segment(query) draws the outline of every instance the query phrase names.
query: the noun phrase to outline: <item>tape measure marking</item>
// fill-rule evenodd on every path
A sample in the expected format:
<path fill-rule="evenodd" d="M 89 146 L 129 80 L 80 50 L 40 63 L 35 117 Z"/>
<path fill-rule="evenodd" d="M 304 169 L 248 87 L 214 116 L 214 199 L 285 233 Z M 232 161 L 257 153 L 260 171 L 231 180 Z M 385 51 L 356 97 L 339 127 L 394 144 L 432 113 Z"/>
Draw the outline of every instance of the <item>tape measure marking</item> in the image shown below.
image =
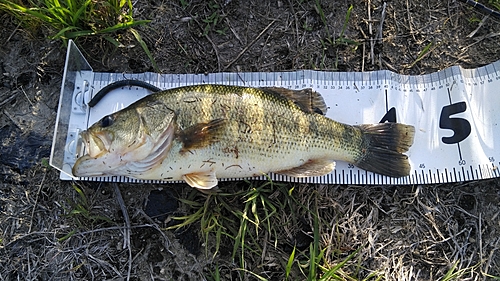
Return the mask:
<path fill-rule="evenodd" d="M 275 180 L 297 182 L 340 184 L 421 184 L 454 182 L 500 177 L 498 168 L 500 156 L 494 145 L 500 141 L 500 133 L 498 129 L 500 97 L 496 94 L 500 88 L 500 61 L 475 69 L 463 69 L 456 66 L 434 73 L 418 76 L 399 75 L 386 70 L 360 73 L 344 72 L 327 72 L 307 70 L 292 72 L 260 73 L 233 73 L 195 74 L 162 74 L 150 73 L 134 74 L 94 73 L 91 85 L 94 93 L 109 83 L 124 79 L 139 79 L 164 89 L 193 84 L 210 83 L 251 86 L 278 86 L 293 89 L 312 88 L 322 94 L 329 108 L 327 116 L 337 121 L 352 124 L 373 123 L 389 121 L 411 124 L 416 127 L 415 142 L 408 154 L 413 168 L 410 176 L 398 179 L 390 178 L 361 170 L 350 164 L 338 162 L 335 172 L 322 177 L 298 179 L 280 175 L 270 175 Z M 98 105 L 88 111 L 87 126 L 98 120 L 103 116 L 127 106 L 134 101 L 148 94 L 145 90 L 134 87 L 126 87 L 109 93 Z M 85 180 L 137 181 L 121 177 L 114 177 L 110 179 L 97 178 Z M 86 128 L 80 124 L 69 125 L 82 130 Z"/>

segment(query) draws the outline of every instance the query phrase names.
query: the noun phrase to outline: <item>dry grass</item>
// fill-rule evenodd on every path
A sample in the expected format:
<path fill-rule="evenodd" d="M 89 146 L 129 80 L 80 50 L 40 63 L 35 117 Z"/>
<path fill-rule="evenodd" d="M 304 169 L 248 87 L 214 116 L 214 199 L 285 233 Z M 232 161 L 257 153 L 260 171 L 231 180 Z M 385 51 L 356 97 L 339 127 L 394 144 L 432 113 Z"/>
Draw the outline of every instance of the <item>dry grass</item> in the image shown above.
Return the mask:
<path fill-rule="evenodd" d="M 20 205 L 17 198 L 3 198 L 3 206 L 12 206 L 3 210 L 2 229 L 0 272 L 1 280 L 24 279 L 65 280 L 133 278 L 176 276 L 180 280 L 209 276 L 217 270 L 224 280 L 252 279 L 255 274 L 267 279 L 284 279 L 287 259 L 295 246 L 295 258 L 290 270 L 291 280 L 306 279 L 310 272 L 311 248 L 317 234 L 318 243 L 317 276 L 338 264 L 346 262 L 337 273 L 344 280 L 378 279 L 395 280 L 440 280 L 454 267 L 453 273 L 459 273 L 459 280 L 478 280 L 500 273 L 498 207 L 498 179 L 480 183 L 427 186 L 373 186 L 369 187 L 353 186 L 302 185 L 294 187 L 287 185 L 273 188 L 263 195 L 277 207 L 277 212 L 269 217 L 270 228 L 266 227 L 262 205 L 255 208 L 261 219 L 260 226 L 248 223 L 243 259 L 238 258 L 242 250 L 238 247 L 234 264 L 230 258 L 234 240 L 230 236 L 222 238 L 223 243 L 214 257 L 216 232 L 211 232 L 204 247 L 208 254 L 202 251 L 195 256 L 185 250 L 191 243 L 183 241 L 171 231 L 162 231 L 159 227 L 168 225 L 168 220 L 157 222 L 150 220 L 139 208 L 143 199 L 139 195 L 145 191 L 134 186 L 122 188 L 131 218 L 131 240 L 124 239 L 127 229 L 111 186 L 103 186 L 93 189 L 83 188 L 90 205 L 85 206 L 89 216 L 74 211 L 77 204 L 82 204 L 82 197 L 78 192 L 60 188 L 49 197 L 66 200 L 50 202 L 45 193 L 51 190 L 43 187 L 38 194 L 25 194 L 23 208 L 13 208 Z M 244 196 L 212 195 L 231 204 L 218 215 L 227 217 L 225 221 L 220 220 L 226 234 L 236 231 L 241 221 L 229 211 L 244 211 Z M 241 195 L 249 191 L 228 183 L 224 188 Z M 180 197 L 189 198 L 190 188 L 174 188 Z M 196 194 L 193 199 L 203 203 L 204 195 Z M 181 236 L 192 230 L 198 234 L 197 226 L 190 230 L 182 229 Z M 189 208 L 182 207 L 176 212 L 189 213 Z M 51 171 L 45 175 L 54 176 L 55 172 Z M 352 258 L 346 261 L 349 254 L 353 254 Z"/>
<path fill-rule="evenodd" d="M 56 171 L 44 167 L 41 158 L 46 157 L 50 143 L 39 140 L 51 139 L 65 50 L 43 39 L 43 34 L 33 34 L 20 29 L 10 16 L 0 14 L 0 19 L 8 24 L 0 32 L 0 110 L 0 136 L 2 140 L 0 167 L 0 280 L 258 280 L 262 278 L 273 280 L 297 280 L 338 278 L 342 280 L 491 280 L 500 276 L 500 187 L 497 179 L 467 183 L 409 186 L 357 186 L 283 185 L 260 193 L 269 205 L 248 205 L 248 194 L 254 192 L 248 183 L 224 183 L 220 189 L 226 193 L 207 197 L 183 185 L 119 185 L 127 210 L 120 209 L 114 187 L 108 184 L 81 183 L 79 192 L 68 182 L 59 181 Z M 393 1 L 384 6 L 382 1 L 353 1 L 353 10 L 344 30 L 349 4 L 342 2 L 289 0 L 277 1 L 193 1 L 136 2 L 136 18 L 152 19 L 151 24 L 141 30 L 162 73 L 198 73 L 222 71 L 276 71 L 302 69 L 318 69 L 348 71 L 387 69 L 407 74 L 429 73 L 456 64 L 473 68 L 498 60 L 500 52 L 500 23 L 457 1 Z M 121 72 L 145 72 L 153 69 L 140 46 L 133 46 L 134 36 L 125 32 L 118 37 L 126 48 L 117 49 L 98 39 L 82 39 L 78 42 L 96 71 Z M 218 219 L 220 232 L 203 229 L 199 221 L 178 230 L 165 230 L 177 223 L 173 218 L 192 215 L 198 208 L 174 199 L 188 200 L 207 207 Z M 151 190 L 177 202 L 163 217 L 150 218 L 145 212 Z M 246 227 L 243 244 L 234 246 L 239 237 L 242 224 Z M 130 229 L 124 218 L 124 212 L 130 216 Z M 246 218 L 241 214 L 249 207 Z M 254 189 L 264 183 L 254 183 Z"/>

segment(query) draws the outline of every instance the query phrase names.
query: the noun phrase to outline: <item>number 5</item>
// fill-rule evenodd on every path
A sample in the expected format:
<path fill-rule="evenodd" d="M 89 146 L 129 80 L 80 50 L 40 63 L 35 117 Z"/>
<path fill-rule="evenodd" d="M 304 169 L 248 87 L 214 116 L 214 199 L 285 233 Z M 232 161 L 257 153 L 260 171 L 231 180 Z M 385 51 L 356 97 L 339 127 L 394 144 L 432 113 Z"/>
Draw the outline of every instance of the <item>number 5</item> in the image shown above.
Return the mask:
<path fill-rule="evenodd" d="M 443 143 L 448 144 L 452 144 L 457 143 L 462 141 L 470 135 L 471 131 L 471 126 L 469 122 L 465 119 L 461 118 L 450 118 L 450 116 L 459 113 L 465 112 L 467 108 L 466 102 L 459 102 L 450 105 L 444 106 L 441 112 L 440 119 L 439 127 L 442 129 L 449 129 L 453 131 L 453 136 L 449 137 L 443 137 L 442 139 Z"/>

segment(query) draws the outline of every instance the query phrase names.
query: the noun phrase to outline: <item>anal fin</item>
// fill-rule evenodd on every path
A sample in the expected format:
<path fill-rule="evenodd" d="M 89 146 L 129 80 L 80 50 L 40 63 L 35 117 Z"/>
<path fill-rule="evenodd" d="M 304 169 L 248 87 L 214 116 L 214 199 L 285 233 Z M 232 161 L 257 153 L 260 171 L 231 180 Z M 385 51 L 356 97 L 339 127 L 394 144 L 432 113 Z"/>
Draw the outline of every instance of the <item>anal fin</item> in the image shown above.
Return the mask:
<path fill-rule="evenodd" d="M 206 171 L 208 172 L 201 172 L 191 173 L 183 175 L 183 178 L 186 182 L 189 185 L 200 190 L 206 190 L 214 188 L 218 183 L 218 181 L 216 177 L 215 172 L 211 171 Z"/>
<path fill-rule="evenodd" d="M 322 176 L 327 174 L 331 172 L 335 169 L 335 162 L 331 160 L 327 159 L 311 159 L 305 163 L 300 166 L 296 167 L 286 170 L 276 171 L 277 174 L 282 174 L 294 177 L 307 177 Z"/>

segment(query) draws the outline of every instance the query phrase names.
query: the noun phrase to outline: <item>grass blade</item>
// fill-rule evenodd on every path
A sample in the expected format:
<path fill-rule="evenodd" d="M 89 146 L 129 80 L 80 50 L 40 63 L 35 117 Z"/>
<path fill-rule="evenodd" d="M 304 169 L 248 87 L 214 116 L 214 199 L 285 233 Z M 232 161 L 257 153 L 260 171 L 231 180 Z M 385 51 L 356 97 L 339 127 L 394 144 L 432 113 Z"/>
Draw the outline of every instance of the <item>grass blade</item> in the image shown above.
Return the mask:
<path fill-rule="evenodd" d="M 82 15 L 86 10 L 89 5 L 90 5 L 91 1 L 92 0 L 87 0 L 73 15 L 72 19 L 72 23 L 73 25 L 77 25 L 77 24 L 80 20 Z M 68 1 L 71 2 L 73 1 Z"/>
<path fill-rule="evenodd" d="M 5 10 L 10 11 L 16 13 L 25 14 L 31 16 L 40 20 L 44 22 L 50 23 L 54 23 L 55 21 L 54 19 L 38 11 L 41 9 L 35 8 L 27 8 L 9 1 L 3 1 L 5 2 L 0 5 L 1 6 L 5 7 Z"/>
<path fill-rule="evenodd" d="M 344 24 L 339 37 L 342 38 L 343 38 L 345 30 L 346 30 L 353 8 L 353 5 L 351 4 L 347 11 L 346 18 L 345 16 Z"/>
<path fill-rule="evenodd" d="M 286 266 L 286 270 L 285 272 L 286 276 L 286 280 L 289 280 L 289 276 L 291 271 L 291 268 L 295 259 L 295 255 L 296 247 L 294 246 L 293 250 L 289 258 Z"/>
<path fill-rule="evenodd" d="M 132 28 L 130 28 L 130 30 L 143 49 L 153 65 L 153 67 L 156 72 L 160 72 L 160 71 L 155 61 L 146 44 L 143 40 L 139 33 L 134 29 Z"/>
<path fill-rule="evenodd" d="M 424 47 L 424 49 L 418 54 L 417 58 L 406 68 L 411 68 L 417 63 L 425 56 L 429 54 L 432 50 L 436 48 L 438 46 L 436 46 L 431 50 L 432 45 L 433 47 L 433 42 L 432 42 L 428 44 Z"/>

